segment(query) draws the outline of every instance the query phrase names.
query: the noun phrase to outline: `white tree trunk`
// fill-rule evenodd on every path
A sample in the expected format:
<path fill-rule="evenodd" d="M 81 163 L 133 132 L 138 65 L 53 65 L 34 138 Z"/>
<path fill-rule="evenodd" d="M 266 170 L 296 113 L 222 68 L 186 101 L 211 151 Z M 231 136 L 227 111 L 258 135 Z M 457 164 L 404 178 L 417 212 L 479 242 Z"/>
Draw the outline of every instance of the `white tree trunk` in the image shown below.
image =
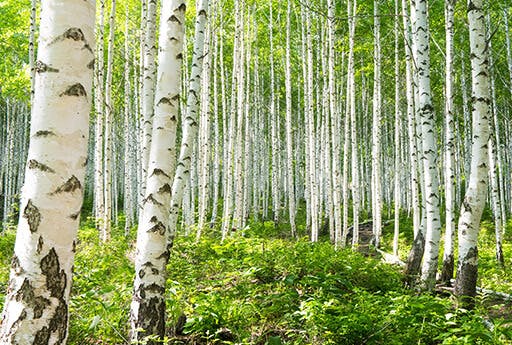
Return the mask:
<path fill-rule="evenodd" d="M 179 103 L 181 87 L 181 73 L 185 12 L 185 4 L 183 0 L 163 1 L 161 12 L 157 80 L 157 86 L 155 96 L 154 121 L 146 187 L 146 196 L 143 202 L 143 207 L 139 222 L 136 247 L 134 291 L 131 307 L 131 341 L 140 341 L 146 336 L 154 335 L 163 339 L 165 331 L 165 299 L 166 267 L 170 252 L 166 237 L 169 230 L 168 210 L 171 200 L 171 175 L 174 170 L 175 158 L 176 126 L 179 113 Z M 155 341 L 147 344 L 156 344 Z"/>
<path fill-rule="evenodd" d="M 381 166 L 381 109 L 382 105 L 381 94 L 381 59 L 380 36 L 380 21 L 379 0 L 374 0 L 374 75 L 373 104 L 372 144 L 372 173 L 371 177 L 373 232 L 375 239 L 375 246 L 379 248 L 382 228 L 382 189 Z"/>
<path fill-rule="evenodd" d="M 349 148 L 351 137 L 351 112 L 354 111 L 355 101 L 354 50 L 356 18 L 355 14 L 357 6 L 356 0 L 352 1 L 347 1 L 348 26 L 349 32 L 349 52 L 347 66 L 347 77 L 346 100 L 344 132 L 343 167 L 343 228 L 342 233 L 341 246 L 345 246 L 348 232 L 349 187 Z M 359 242 L 358 231 L 353 231 L 352 245 L 357 246 Z"/>
<path fill-rule="evenodd" d="M 125 34 L 124 57 L 125 62 L 124 69 L 124 116 L 123 120 L 124 142 L 124 203 L 125 225 L 125 234 L 128 234 L 134 222 L 134 211 L 133 198 L 134 194 L 133 185 L 134 176 L 136 178 L 136 172 L 132 169 L 134 160 L 132 154 L 134 150 L 133 146 L 134 130 L 132 126 L 133 110 L 131 99 L 133 98 L 130 72 L 131 68 L 129 43 L 130 39 L 129 24 L 129 16 L 128 5 L 125 11 Z"/>
<path fill-rule="evenodd" d="M 20 208 L 20 216 L 8 290 L 0 330 L 0 344 L 65 344 L 67 337 L 69 295 L 71 288 L 75 243 L 83 195 L 83 184 L 86 165 L 92 82 L 92 70 L 94 66 L 94 33 L 95 1 L 65 1 L 49 0 L 42 3 L 38 58 L 36 65 L 35 95 L 32 115 L 28 161 Z"/>
<path fill-rule="evenodd" d="M 499 190 L 498 169 L 496 162 L 497 162 L 497 146 L 495 142 L 495 137 L 491 135 L 489 139 L 489 173 L 491 197 L 492 210 L 494 215 L 495 231 L 496 249 L 495 254 L 497 262 L 502 266 L 504 266 L 504 261 L 502 241 L 503 223 L 502 218 L 503 218 L 501 206 Z"/>
<path fill-rule="evenodd" d="M 400 97 L 400 79 L 399 40 L 399 0 L 395 0 L 394 7 L 395 5 L 394 36 L 394 53 L 395 67 L 394 71 L 395 93 L 395 106 L 394 110 L 395 116 L 395 121 L 394 139 L 395 143 L 394 158 L 394 225 L 393 248 L 393 255 L 398 256 L 399 235 L 400 225 L 401 191 L 401 160 L 400 154 L 402 146 L 400 138 L 401 126 Z"/>
<path fill-rule="evenodd" d="M 94 104 L 96 118 L 95 119 L 95 137 L 94 160 L 94 215 L 97 221 L 96 227 L 100 230 L 102 226 L 102 222 L 105 217 L 104 178 L 103 162 L 104 130 L 104 52 L 104 22 L 105 0 L 100 0 L 99 26 L 96 34 L 98 42 L 97 47 L 97 51 L 96 68 L 94 89 L 95 93 Z"/>
<path fill-rule="evenodd" d="M 212 55 L 210 51 L 210 40 L 211 30 L 206 28 L 204 52 L 206 53 L 203 62 L 204 66 L 202 83 L 200 120 L 199 125 L 199 142 L 198 153 L 199 157 L 198 172 L 198 186 L 199 190 L 198 211 L 198 227 L 196 238 L 198 241 L 205 226 L 206 220 L 206 215 L 208 204 L 208 195 L 209 189 L 208 183 L 210 160 L 210 138 L 209 134 L 210 130 L 210 87 L 211 65 Z"/>
<path fill-rule="evenodd" d="M 429 290 L 434 287 L 438 263 L 439 244 L 441 223 L 440 221 L 439 198 L 439 180 L 437 172 L 437 148 L 435 135 L 434 116 L 431 93 L 430 82 L 430 72 L 429 41 L 430 37 L 428 21 L 428 9 L 426 0 L 415 0 L 416 19 L 413 23 L 414 27 L 414 34 L 416 45 L 416 65 L 417 71 L 419 103 L 418 106 L 418 114 L 420 119 L 422 136 L 422 162 L 424 170 L 425 196 L 426 222 L 424 257 L 422 266 L 421 279 L 425 288 Z"/>
<path fill-rule="evenodd" d="M 237 98 L 232 100 L 236 114 L 236 129 L 235 134 L 236 136 L 234 156 L 235 161 L 234 170 L 234 175 L 235 179 L 234 184 L 234 210 L 233 215 L 232 230 L 238 230 L 242 228 L 244 213 L 243 197 L 245 181 L 243 168 L 244 134 L 244 125 L 245 109 L 244 102 L 245 94 L 244 90 L 245 70 L 245 44 L 244 39 L 245 35 L 244 30 L 244 2 L 242 1 L 240 5 L 240 28 L 238 51 L 237 74 L 236 84 L 233 85 L 235 91 L 233 97 Z"/>
<path fill-rule="evenodd" d="M 340 160 L 341 154 L 341 144 L 339 118 L 341 113 L 337 108 L 335 76 L 335 23 L 335 3 L 331 0 L 327 0 L 328 14 L 328 74 L 329 109 L 331 120 L 332 156 L 332 191 L 328 191 L 332 194 L 332 198 L 334 217 L 333 221 L 334 227 L 334 239 L 336 247 L 341 247 L 342 219 L 341 203 L 342 199 L 341 188 L 341 164 Z"/>
<path fill-rule="evenodd" d="M 175 233 L 179 210 L 182 202 L 184 187 L 190 175 L 191 161 L 191 157 L 198 128 L 198 115 L 200 99 L 201 85 L 201 79 L 205 54 L 209 54 L 209 51 L 205 52 L 204 48 L 205 42 L 205 29 L 207 20 L 208 0 L 200 0 L 197 5 L 197 14 L 195 26 L 195 30 L 194 49 L 192 59 L 192 66 L 187 101 L 185 120 L 182 127 L 183 133 L 180 152 L 172 186 L 172 197 L 170 205 L 170 211 L 169 230 L 167 233 L 167 241 L 168 245 L 172 245 Z"/>
<path fill-rule="evenodd" d="M 232 96 L 229 113 L 225 110 L 223 113 L 226 119 L 224 129 L 224 143 L 225 153 L 223 162 L 224 176 L 223 182 L 224 188 L 223 197 L 224 195 L 222 225 L 222 241 L 226 238 L 231 230 L 231 223 L 233 211 L 233 184 L 235 145 L 236 131 L 236 85 L 238 85 L 239 72 L 240 64 L 239 60 L 241 59 L 240 53 L 241 37 L 242 33 L 241 26 L 241 5 L 239 1 L 234 2 L 235 10 L 235 34 L 233 48 L 232 92 Z M 225 94 L 225 89 L 222 93 Z"/>
<path fill-rule="evenodd" d="M 474 297 L 476 293 L 476 285 L 478 273 L 478 256 L 477 241 L 481 217 L 486 199 L 488 180 L 488 142 L 489 138 L 490 96 L 489 82 L 488 49 L 482 0 L 468 0 L 469 39 L 471 56 L 472 94 L 472 123 L 471 170 L 468 187 L 461 208 L 461 213 L 458 225 L 458 265 L 455 286 L 455 294 L 460 297 Z M 466 300 L 471 306 L 471 300 Z"/>
<path fill-rule="evenodd" d="M 109 22 L 109 35 L 107 55 L 107 73 L 105 83 L 105 106 L 104 151 L 104 205 L 105 209 L 104 218 L 101 223 L 100 237 L 104 242 L 109 240 L 110 238 L 112 215 L 112 182 L 113 178 L 112 165 L 113 154 L 112 149 L 113 144 L 112 140 L 113 130 L 113 113 L 112 88 L 114 44 L 115 26 L 115 18 L 116 0 L 112 0 L 111 5 L 111 12 Z"/>
<path fill-rule="evenodd" d="M 420 214 L 418 182 L 418 166 L 416 138 L 416 129 L 413 81 L 412 70 L 413 66 L 411 46 L 411 35 L 410 22 L 407 9 L 406 0 L 402 0 L 402 10 L 404 42 L 406 66 L 406 77 L 405 81 L 406 87 L 407 113 L 408 145 L 409 149 L 411 173 L 410 185 L 411 195 L 411 200 L 413 216 L 413 228 L 414 236 L 416 236 L 420 227 Z"/>
<path fill-rule="evenodd" d="M 453 108 L 454 104 L 453 81 L 453 62 L 454 48 L 453 44 L 454 28 L 454 12 L 455 0 L 445 0 L 445 20 L 446 40 L 445 61 L 446 59 L 445 76 L 445 159 L 444 163 L 445 169 L 445 202 L 446 206 L 445 213 L 445 229 L 443 263 L 443 267 L 441 277 L 441 281 L 448 282 L 452 279 L 454 270 L 454 242 L 455 232 L 454 209 L 454 198 L 455 180 L 454 161 L 455 157 L 454 153 L 455 147 L 454 124 Z"/>
<path fill-rule="evenodd" d="M 314 242 L 318 241 L 319 225 L 319 193 L 317 165 L 316 140 L 317 133 L 316 132 L 314 117 L 313 82 L 313 53 L 311 27 L 311 17 L 309 8 L 304 8 L 305 22 L 306 56 L 306 79 L 307 91 L 305 94 L 305 112 L 307 127 L 307 135 L 308 149 L 306 153 L 306 158 L 309 162 L 309 171 L 305 171 L 308 175 L 311 215 L 311 241 Z"/>
<path fill-rule="evenodd" d="M 157 54 L 156 37 L 156 32 L 157 0 L 147 0 L 145 16 L 146 19 L 144 31 L 144 42 L 142 51 L 143 55 L 143 60 L 142 64 L 143 68 L 142 79 L 141 105 L 142 115 L 142 145 L 141 160 L 142 170 L 142 185 L 141 192 L 143 199 L 146 195 L 146 186 L 148 171 L 148 164 L 152 138 L 151 138 L 153 123 L 155 96 L 155 75 L 156 71 L 155 58 Z"/>

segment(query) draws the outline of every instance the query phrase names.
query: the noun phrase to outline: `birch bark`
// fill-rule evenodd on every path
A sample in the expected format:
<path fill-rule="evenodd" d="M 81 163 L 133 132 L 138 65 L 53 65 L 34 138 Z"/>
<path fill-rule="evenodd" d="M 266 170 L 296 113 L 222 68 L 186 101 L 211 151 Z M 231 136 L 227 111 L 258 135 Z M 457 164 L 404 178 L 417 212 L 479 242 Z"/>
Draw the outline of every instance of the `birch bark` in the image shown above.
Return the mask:
<path fill-rule="evenodd" d="M 382 221 L 382 192 L 381 169 L 381 109 L 382 105 L 381 94 L 381 57 L 380 34 L 380 21 L 379 0 L 374 0 L 374 78 L 373 101 L 373 114 L 372 137 L 372 173 L 371 177 L 373 232 L 375 239 L 375 246 L 378 248 L 380 244 Z"/>
<path fill-rule="evenodd" d="M 161 12 L 157 80 L 154 110 L 154 122 L 149 160 L 146 193 L 139 222 L 136 247 L 134 291 L 130 310 L 132 341 L 143 341 L 144 337 L 151 336 L 164 337 L 165 329 L 165 299 L 166 267 L 170 252 L 166 237 L 169 230 L 168 208 L 171 201 L 171 173 L 174 169 L 175 157 L 176 125 L 179 114 L 179 106 L 181 86 L 181 71 L 185 13 L 185 2 L 181 0 L 163 1 Z M 157 344 L 157 340 L 150 340 L 147 344 Z"/>
<path fill-rule="evenodd" d="M 416 18 L 413 31 L 416 44 L 416 60 L 419 102 L 418 107 L 418 113 L 421 125 L 422 139 L 422 161 L 424 172 L 425 194 L 426 223 L 424 256 L 421 273 L 421 279 L 425 289 L 429 290 L 434 287 L 438 263 L 440 232 L 441 227 L 439 209 L 439 180 L 437 172 L 437 153 L 435 133 L 434 118 L 430 82 L 430 55 L 429 43 L 430 35 L 428 21 L 428 9 L 426 0 L 415 0 L 415 4 Z"/>
<path fill-rule="evenodd" d="M 445 19 L 446 41 L 445 58 L 446 62 L 445 71 L 445 159 L 444 163 L 445 169 L 445 202 L 446 206 L 445 213 L 445 233 L 444 244 L 443 265 L 441 277 L 441 281 L 448 282 L 452 279 L 454 270 L 454 241 L 455 237 L 454 206 L 455 173 L 454 168 L 454 151 L 455 147 L 454 124 L 453 108 L 454 104 L 453 81 L 453 63 L 454 47 L 453 43 L 454 29 L 454 7 L 457 0 L 445 0 Z"/>
<path fill-rule="evenodd" d="M 469 178 L 469 182 L 461 208 L 461 213 L 458 225 L 458 265 L 455 286 L 455 294 L 460 297 L 471 306 L 472 302 L 471 297 L 475 297 L 478 271 L 478 255 L 477 240 L 481 216 L 485 205 L 488 181 L 488 148 L 490 107 L 489 66 L 488 46 L 486 39 L 485 19 L 482 0 L 469 0 L 467 4 L 468 14 L 470 49 L 471 57 L 472 93 L 472 120 L 471 172 Z"/>
<path fill-rule="evenodd" d="M 0 342 L 4 344 L 65 344 L 68 334 L 68 309 L 76 236 L 83 197 L 83 188 L 87 151 L 92 82 L 92 70 L 94 66 L 94 33 L 95 1 L 73 0 L 69 1 L 49 0 L 42 2 L 41 20 L 36 68 L 35 91 L 30 134 L 30 146 L 20 209 L 20 216 L 7 296 L 4 308 L 0 333 Z"/>
<path fill-rule="evenodd" d="M 110 238 L 112 215 L 112 177 L 113 179 L 112 164 L 113 155 L 112 148 L 113 144 L 112 140 L 113 130 L 113 114 L 112 89 L 113 67 L 114 42 L 115 30 L 115 22 L 116 0 L 112 0 L 111 5 L 111 11 L 109 21 L 109 34 L 107 54 L 107 71 L 105 83 L 105 93 L 104 146 L 104 185 L 104 207 L 105 209 L 104 218 L 101 223 L 100 238 L 106 243 Z"/>
<path fill-rule="evenodd" d="M 183 125 L 183 132 L 180 152 L 176 169 L 172 183 L 172 190 L 171 194 L 169 228 L 167 232 L 167 244 L 171 246 L 175 235 L 179 209 L 181 205 L 186 182 L 190 175 L 191 161 L 191 157 L 198 128 L 198 115 L 200 99 L 201 85 L 201 79 L 205 54 L 211 53 L 205 50 L 205 29 L 208 16 L 208 0 L 200 0 L 197 5 L 197 14 L 195 26 L 195 32 L 194 47 L 192 59 L 192 64 L 185 117 Z"/>

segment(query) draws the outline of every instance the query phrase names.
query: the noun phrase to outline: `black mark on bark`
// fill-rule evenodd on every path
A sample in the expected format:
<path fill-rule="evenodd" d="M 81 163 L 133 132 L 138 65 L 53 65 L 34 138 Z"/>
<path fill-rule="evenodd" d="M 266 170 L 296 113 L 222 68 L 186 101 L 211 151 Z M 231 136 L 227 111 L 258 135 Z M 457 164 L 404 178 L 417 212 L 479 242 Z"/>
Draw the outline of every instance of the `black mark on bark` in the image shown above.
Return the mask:
<path fill-rule="evenodd" d="M 55 133 L 51 131 L 47 131 L 41 130 L 39 131 L 37 131 L 34 136 L 37 137 L 42 137 L 55 136 Z"/>
<path fill-rule="evenodd" d="M 77 190 L 81 190 L 81 184 L 79 180 L 73 175 L 62 185 L 55 190 L 51 195 L 53 195 L 61 193 L 66 193 L 73 192 Z"/>
<path fill-rule="evenodd" d="M 50 72 L 55 73 L 59 72 L 59 69 L 54 68 L 50 66 L 39 60 L 35 62 L 35 70 L 37 73 L 41 73 Z"/>
<path fill-rule="evenodd" d="M 78 97 L 83 96 L 87 96 L 86 90 L 85 89 L 83 85 L 79 83 L 77 83 L 75 84 L 70 86 L 63 92 L 59 95 L 60 97 L 65 96 L 73 96 Z"/>
<path fill-rule="evenodd" d="M 58 255 L 53 247 L 41 261 L 40 267 L 43 275 L 46 276 L 46 286 L 52 297 L 62 299 L 66 288 L 67 280 L 66 273 L 60 269 L 60 265 Z"/>
<path fill-rule="evenodd" d="M 55 171 L 48 166 L 37 161 L 33 159 L 31 159 L 30 161 L 29 159 L 28 165 L 29 169 L 36 169 L 45 172 L 55 173 Z"/>
<path fill-rule="evenodd" d="M 26 218 L 29 226 L 30 231 L 33 233 L 37 231 L 41 221 L 41 215 L 38 208 L 34 205 L 30 199 L 29 199 L 26 207 L 25 208 L 23 213 L 23 217 Z"/>

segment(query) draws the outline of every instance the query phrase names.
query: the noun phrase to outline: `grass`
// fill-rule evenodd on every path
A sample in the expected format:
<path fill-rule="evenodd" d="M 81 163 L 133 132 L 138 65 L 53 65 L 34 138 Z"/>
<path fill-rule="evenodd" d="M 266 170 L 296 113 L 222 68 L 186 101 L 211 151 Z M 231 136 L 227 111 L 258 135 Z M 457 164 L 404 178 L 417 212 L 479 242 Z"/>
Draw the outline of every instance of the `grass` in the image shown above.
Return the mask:
<path fill-rule="evenodd" d="M 451 344 L 512 344 L 512 317 L 509 305 L 483 296 L 474 311 L 458 310 L 449 295 L 419 295 L 403 287 L 401 272 L 396 268 L 349 250 L 335 251 L 327 241 L 313 244 L 305 238 L 296 241 L 286 238 L 287 227 L 276 228 L 271 222 L 250 224 L 243 235 L 239 233 L 221 243 L 214 233 L 209 233 L 196 244 L 193 237 L 179 237 L 176 241 L 168 268 L 167 310 L 169 318 L 167 344 Z M 134 240 L 134 231 L 126 238 L 123 230 L 115 229 L 110 243 L 102 244 L 91 222 L 84 222 L 80 230 L 70 311 L 70 331 L 69 344 L 125 344 L 128 332 L 128 317 L 134 271 L 131 258 Z M 493 261 L 492 224 L 484 223 L 481 236 L 480 283 L 485 287 L 509 292 L 512 277 L 509 272 L 496 266 Z M 3 292 L 8 278 L 8 269 L 14 238 L 12 230 L 0 238 L 0 274 Z M 407 238 L 405 230 L 401 240 L 405 249 Z M 176 333 L 176 320 L 184 322 Z M 511 253 L 507 243 L 504 253 Z"/>

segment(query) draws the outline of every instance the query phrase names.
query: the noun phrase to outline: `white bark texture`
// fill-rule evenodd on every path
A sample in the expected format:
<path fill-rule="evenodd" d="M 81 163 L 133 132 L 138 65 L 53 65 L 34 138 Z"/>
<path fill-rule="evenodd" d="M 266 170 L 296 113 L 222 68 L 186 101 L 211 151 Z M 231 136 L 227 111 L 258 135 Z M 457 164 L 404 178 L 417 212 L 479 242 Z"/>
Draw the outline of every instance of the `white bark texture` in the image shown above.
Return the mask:
<path fill-rule="evenodd" d="M 109 34 L 107 54 L 107 71 L 105 83 L 105 105 L 104 150 L 104 205 L 105 209 L 104 218 L 101 224 L 101 231 L 100 238 L 105 242 L 110 239 L 112 211 L 112 196 L 113 192 L 112 187 L 113 173 L 112 169 L 113 151 L 112 145 L 113 125 L 113 113 L 112 88 L 114 47 L 115 27 L 115 20 L 116 0 L 111 0 L 111 11 L 109 21 Z"/>
<path fill-rule="evenodd" d="M 328 12 L 328 39 L 329 43 L 328 50 L 328 79 L 329 101 L 329 110 L 331 122 L 332 154 L 332 191 L 327 191 L 332 193 L 334 235 L 334 239 L 336 247 L 341 247 L 342 220 L 341 201 L 342 197 L 341 190 L 341 164 L 340 160 L 341 154 L 340 149 L 341 141 L 340 134 L 339 118 L 341 113 L 337 108 L 335 76 L 335 32 L 336 28 L 335 21 L 335 3 L 331 0 L 327 0 Z"/>
<path fill-rule="evenodd" d="M 411 46 L 411 36 L 410 21 L 407 9 L 406 0 L 402 0 L 402 8 L 403 28 L 406 66 L 405 65 L 406 73 L 405 78 L 406 90 L 407 112 L 407 122 L 409 155 L 411 171 L 411 184 L 410 188 L 411 192 L 411 199 L 413 218 L 413 231 L 416 238 L 420 226 L 420 210 L 419 201 L 418 178 L 418 163 L 417 156 L 416 133 L 416 126 L 414 104 L 414 94 L 412 70 L 413 66 Z"/>
<path fill-rule="evenodd" d="M 170 205 L 170 210 L 169 231 L 167 232 L 168 244 L 172 245 L 173 239 L 175 234 L 179 210 L 182 202 L 185 185 L 190 175 L 191 161 L 191 157 L 198 128 L 198 115 L 200 99 L 201 85 L 201 78 L 203 69 L 205 33 L 206 24 L 207 20 L 208 0 L 200 0 L 197 5 L 197 14 L 195 26 L 195 31 L 194 48 L 192 60 L 192 66 L 187 101 L 186 113 L 183 125 L 183 133 L 180 152 L 172 186 L 172 197 Z"/>
<path fill-rule="evenodd" d="M 454 200 L 455 178 L 454 162 L 455 158 L 454 151 L 455 147 L 454 124 L 453 108 L 454 104 L 453 81 L 453 63 L 454 47 L 453 43 L 454 29 L 454 10 L 455 0 L 445 0 L 445 15 L 446 47 L 445 54 L 446 58 L 445 77 L 445 159 L 444 163 L 445 167 L 445 202 L 446 206 L 445 213 L 445 232 L 444 243 L 443 266 L 441 280 L 448 282 L 452 279 L 454 268 L 454 241 L 455 237 L 454 208 Z"/>
<path fill-rule="evenodd" d="M 306 63 L 306 79 L 307 91 L 305 94 L 305 110 L 308 146 L 307 147 L 306 158 L 309 162 L 309 170 L 305 172 L 308 176 L 311 216 L 311 241 L 314 242 L 318 241 L 320 217 L 319 210 L 319 193 L 317 163 L 316 141 L 317 133 L 315 125 L 314 100 L 313 94 L 314 90 L 313 83 L 313 54 L 311 20 L 310 8 L 304 8 L 305 15 Z"/>
<path fill-rule="evenodd" d="M 380 34 L 380 21 L 379 0 L 374 0 L 374 78 L 373 101 L 372 147 L 372 173 L 371 177 L 373 232 L 375 239 L 375 246 L 378 248 L 380 244 L 382 221 L 382 189 L 381 166 L 381 109 L 382 105 L 381 94 L 381 57 Z"/>
<path fill-rule="evenodd" d="M 394 30 L 394 59 L 395 65 L 394 71 L 395 93 L 395 107 L 394 109 L 395 119 L 394 142 L 395 140 L 394 161 L 394 226 L 393 249 L 393 254 L 398 257 L 399 234 L 400 226 L 399 222 L 400 218 L 401 199 L 401 191 L 402 189 L 400 185 L 401 179 L 401 159 L 400 155 L 402 146 L 400 138 L 401 126 L 400 97 L 400 71 L 399 48 L 399 0 L 395 0 L 394 7 L 395 11 Z"/>
<path fill-rule="evenodd" d="M 95 112 L 95 136 L 94 159 L 94 215 L 97 221 L 97 228 L 100 229 L 102 225 L 101 223 L 104 218 L 105 209 L 104 200 L 104 181 L 103 158 L 104 132 L 104 52 L 104 21 L 105 1 L 101 0 L 99 8 L 99 22 L 96 34 L 97 38 L 97 52 L 94 90 L 95 92 L 94 104 Z"/>
<path fill-rule="evenodd" d="M 292 117 L 292 97 L 291 74 L 290 51 L 290 34 L 291 0 L 287 0 L 286 32 L 286 40 L 285 63 L 285 81 L 286 121 L 285 125 L 286 129 L 286 150 L 287 158 L 286 162 L 287 174 L 288 204 L 289 218 L 292 236 L 296 238 L 297 234 L 295 219 L 296 214 L 295 193 L 293 161 L 293 140 Z"/>
<path fill-rule="evenodd" d="M 233 212 L 233 195 L 234 183 L 233 179 L 234 169 L 235 141 L 236 131 L 236 86 L 238 82 L 241 56 L 240 52 L 241 38 L 241 3 L 237 0 L 234 4 L 235 10 L 235 26 L 233 54 L 232 85 L 232 94 L 229 114 L 227 110 L 226 100 L 223 99 L 223 112 L 225 120 L 223 128 L 224 130 L 224 148 L 223 171 L 223 194 L 224 198 L 223 203 L 222 230 L 222 241 L 226 238 L 231 230 L 231 220 Z M 226 91 L 223 86 L 222 94 L 226 96 Z M 222 76 L 225 75 L 221 69 Z M 222 54 L 222 46 L 221 44 L 221 56 Z M 221 60 L 221 66 L 223 66 L 222 59 Z"/>
<path fill-rule="evenodd" d="M 416 18 L 413 31 L 416 44 L 416 64 L 417 72 L 419 101 L 418 106 L 418 113 L 421 125 L 422 139 L 422 162 L 424 170 L 425 196 L 426 222 L 424 257 L 421 272 L 421 279 L 426 289 L 431 289 L 434 287 L 438 263 L 439 244 L 441 224 L 440 220 L 439 199 L 439 180 L 437 172 L 437 151 L 435 133 L 434 113 L 433 109 L 430 82 L 430 70 L 429 43 L 430 35 L 428 21 L 428 9 L 426 0 L 416 0 L 415 3 Z"/>
<path fill-rule="evenodd" d="M 131 305 L 131 336 L 133 341 L 140 341 L 144 336 L 154 335 L 163 338 L 165 330 L 165 299 L 166 267 L 170 251 L 166 237 L 169 230 L 168 210 L 171 200 L 171 178 L 175 160 L 176 125 L 179 114 L 179 106 L 181 86 L 181 73 L 185 12 L 185 4 L 183 0 L 163 1 L 161 12 L 158 63 L 158 81 L 155 95 L 154 122 L 145 197 L 139 223 L 136 247 L 134 293 Z"/>
<path fill-rule="evenodd" d="M 200 120 L 198 151 L 199 160 L 198 165 L 198 187 L 199 191 L 198 204 L 198 227 L 196 237 L 198 241 L 205 226 L 209 195 L 209 185 L 210 151 L 210 114 L 210 88 L 211 66 L 212 54 L 205 54 L 203 63 L 204 67 L 202 83 Z M 209 53 L 211 45 L 211 31 L 209 26 L 206 30 L 204 51 Z"/>
<path fill-rule="evenodd" d="M 472 123 L 471 170 L 468 187 L 461 208 L 461 213 L 458 225 L 458 265 L 455 286 L 455 295 L 460 296 L 475 296 L 478 271 L 478 256 L 477 241 L 481 216 L 485 205 L 488 185 L 488 153 L 490 101 L 488 54 L 488 46 L 486 40 L 485 20 L 482 0 L 468 0 L 468 14 L 471 61 L 472 89 Z"/>
<path fill-rule="evenodd" d="M 32 115 L 28 161 L 20 208 L 20 216 L 8 290 L 5 303 L 0 334 L 0 344 L 64 344 L 67 338 L 68 310 L 76 236 L 83 195 L 83 185 L 87 155 L 88 133 L 92 83 L 92 70 L 94 66 L 94 33 L 95 1 L 72 0 L 68 1 L 49 0 L 42 2 L 42 8 L 36 73 L 34 103 Z"/>
<path fill-rule="evenodd" d="M 232 94 L 237 100 L 231 99 L 236 108 L 236 129 L 235 133 L 236 137 L 234 151 L 234 157 L 235 161 L 234 170 L 234 194 L 235 200 L 233 214 L 232 230 L 237 230 L 242 228 L 244 213 L 243 196 L 245 179 L 243 169 L 244 133 L 244 118 L 245 113 L 244 101 L 245 95 L 244 90 L 245 68 L 245 44 L 244 39 L 245 35 L 244 12 L 244 2 L 241 2 L 240 19 L 240 38 L 238 51 L 239 55 L 237 71 L 238 75 L 236 84 L 233 85 L 236 91 Z"/>
<path fill-rule="evenodd" d="M 146 194 L 145 190 L 148 172 L 148 166 L 151 143 L 151 137 L 153 124 L 155 93 L 155 75 L 156 71 L 155 58 L 157 54 L 156 39 L 156 15 L 157 0 L 147 0 L 147 5 L 145 14 L 146 21 L 144 31 L 143 60 L 142 87 L 142 97 L 141 101 L 142 119 L 142 179 L 142 185 L 141 192 L 144 198 Z"/>
<path fill-rule="evenodd" d="M 35 89 L 34 91 L 35 75 L 35 44 L 36 20 L 37 6 L 38 0 L 31 0 L 30 20 L 29 43 L 29 62 L 30 74 L 31 88 L 30 92 L 31 98 L 31 107 L 33 104 L 33 100 Z"/>

